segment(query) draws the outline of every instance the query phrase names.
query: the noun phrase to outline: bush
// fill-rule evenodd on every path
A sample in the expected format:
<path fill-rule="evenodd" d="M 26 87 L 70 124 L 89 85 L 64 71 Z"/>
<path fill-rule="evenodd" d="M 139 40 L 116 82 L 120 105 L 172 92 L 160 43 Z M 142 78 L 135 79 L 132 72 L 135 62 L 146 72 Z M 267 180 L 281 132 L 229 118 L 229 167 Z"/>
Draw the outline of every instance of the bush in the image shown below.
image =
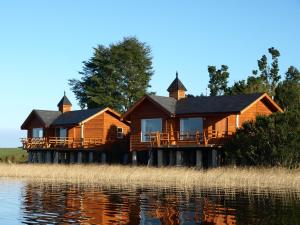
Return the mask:
<path fill-rule="evenodd" d="M 235 162 L 237 165 L 258 166 L 256 165 L 265 166 L 282 166 L 290 168 L 299 167 L 300 161 L 300 110 L 295 110 L 293 111 L 289 111 L 282 113 L 276 113 L 268 117 L 264 116 L 257 116 L 256 121 L 252 121 L 244 123 L 241 128 L 237 130 L 236 134 L 225 146 L 225 153 L 227 162 L 231 163 Z"/>

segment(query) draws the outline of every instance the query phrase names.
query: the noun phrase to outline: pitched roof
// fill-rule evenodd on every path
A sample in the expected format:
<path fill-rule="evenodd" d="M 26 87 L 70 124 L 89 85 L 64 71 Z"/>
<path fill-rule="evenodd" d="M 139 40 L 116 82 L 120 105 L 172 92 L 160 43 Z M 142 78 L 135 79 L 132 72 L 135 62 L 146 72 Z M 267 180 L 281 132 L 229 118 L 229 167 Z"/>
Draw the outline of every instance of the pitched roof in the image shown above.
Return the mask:
<path fill-rule="evenodd" d="M 187 91 L 187 90 L 181 81 L 180 81 L 178 77 L 178 73 L 176 71 L 176 77 L 168 88 L 167 91 L 170 92 L 180 90 Z"/>
<path fill-rule="evenodd" d="M 60 101 L 59 102 L 57 106 L 59 107 L 61 105 L 68 105 L 72 106 L 71 102 L 69 100 L 65 94 L 64 95 Z"/>
<path fill-rule="evenodd" d="M 236 113 L 241 111 L 264 94 L 260 93 L 256 93 L 254 94 L 235 95 L 231 96 L 208 96 L 192 97 L 181 99 L 177 102 L 176 107 L 176 114 L 199 113 Z"/>
<path fill-rule="evenodd" d="M 38 117 L 44 125 L 46 127 L 50 126 L 53 121 L 61 115 L 61 113 L 60 111 L 42 110 L 32 110 L 32 111 L 24 122 L 21 127 L 22 129 L 26 128 L 26 125 L 29 120 L 33 115 L 37 115 Z"/>
<path fill-rule="evenodd" d="M 105 108 L 91 108 L 93 109 L 79 110 L 66 112 L 62 114 L 57 118 L 55 119 L 51 125 L 55 126 L 62 125 L 71 125 L 78 124 L 83 121 L 97 113 L 103 110 Z"/>
<path fill-rule="evenodd" d="M 172 114 L 182 114 L 205 113 L 236 113 L 240 112 L 252 103 L 264 95 L 266 95 L 262 93 L 253 93 L 255 94 L 250 94 L 227 96 L 205 96 L 184 98 L 177 101 L 177 100 L 171 97 L 166 97 L 150 95 L 148 96 L 159 105 Z"/>

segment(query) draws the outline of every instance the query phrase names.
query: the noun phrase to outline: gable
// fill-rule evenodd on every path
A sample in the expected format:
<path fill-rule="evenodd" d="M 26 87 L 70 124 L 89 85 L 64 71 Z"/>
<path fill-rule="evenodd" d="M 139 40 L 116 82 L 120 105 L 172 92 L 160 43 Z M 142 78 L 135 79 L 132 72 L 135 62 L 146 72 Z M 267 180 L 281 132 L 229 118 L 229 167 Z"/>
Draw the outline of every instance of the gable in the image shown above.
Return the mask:
<path fill-rule="evenodd" d="M 46 125 L 38 115 L 33 111 L 32 111 L 21 126 L 21 129 L 28 129 L 35 128 L 46 127 Z"/>

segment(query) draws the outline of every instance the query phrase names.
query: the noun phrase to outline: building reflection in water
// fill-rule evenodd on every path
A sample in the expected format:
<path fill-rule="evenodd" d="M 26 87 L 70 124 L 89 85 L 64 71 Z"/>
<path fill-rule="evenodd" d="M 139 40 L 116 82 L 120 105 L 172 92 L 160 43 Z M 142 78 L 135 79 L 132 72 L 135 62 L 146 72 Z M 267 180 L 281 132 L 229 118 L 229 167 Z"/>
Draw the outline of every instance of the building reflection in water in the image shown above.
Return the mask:
<path fill-rule="evenodd" d="M 164 224 L 168 225 L 185 224 L 201 224 L 234 225 L 236 220 L 235 210 L 224 206 L 220 197 L 208 196 L 202 195 L 195 192 L 182 192 L 174 190 L 158 190 L 134 188 L 129 189 L 94 187 L 86 187 L 79 185 L 66 185 L 48 184 L 40 185 L 28 183 L 23 191 L 23 198 L 22 207 L 24 223 L 55 224 L 68 224 L 72 223 L 79 224 L 130 224 L 134 225 L 139 224 Z"/>

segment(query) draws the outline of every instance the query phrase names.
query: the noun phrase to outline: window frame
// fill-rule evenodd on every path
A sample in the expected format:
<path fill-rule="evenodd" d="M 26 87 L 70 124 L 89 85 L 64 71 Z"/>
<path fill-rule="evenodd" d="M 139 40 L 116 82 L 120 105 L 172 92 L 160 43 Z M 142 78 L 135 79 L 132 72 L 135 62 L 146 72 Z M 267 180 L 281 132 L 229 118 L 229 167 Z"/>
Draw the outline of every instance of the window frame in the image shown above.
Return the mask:
<path fill-rule="evenodd" d="M 124 137 L 124 131 L 123 127 L 117 127 L 117 131 L 116 129 L 117 135 L 117 139 L 123 139 Z M 121 131 L 119 131 L 120 128 Z"/>
<path fill-rule="evenodd" d="M 150 142 L 151 141 L 149 136 L 147 139 L 146 134 L 143 133 L 143 129 L 144 125 L 143 126 L 143 121 L 150 121 L 159 120 L 160 122 L 160 131 L 149 131 L 152 132 L 162 132 L 163 130 L 163 119 L 161 118 L 145 118 L 141 119 L 141 137 L 140 141 L 144 143 Z"/>

